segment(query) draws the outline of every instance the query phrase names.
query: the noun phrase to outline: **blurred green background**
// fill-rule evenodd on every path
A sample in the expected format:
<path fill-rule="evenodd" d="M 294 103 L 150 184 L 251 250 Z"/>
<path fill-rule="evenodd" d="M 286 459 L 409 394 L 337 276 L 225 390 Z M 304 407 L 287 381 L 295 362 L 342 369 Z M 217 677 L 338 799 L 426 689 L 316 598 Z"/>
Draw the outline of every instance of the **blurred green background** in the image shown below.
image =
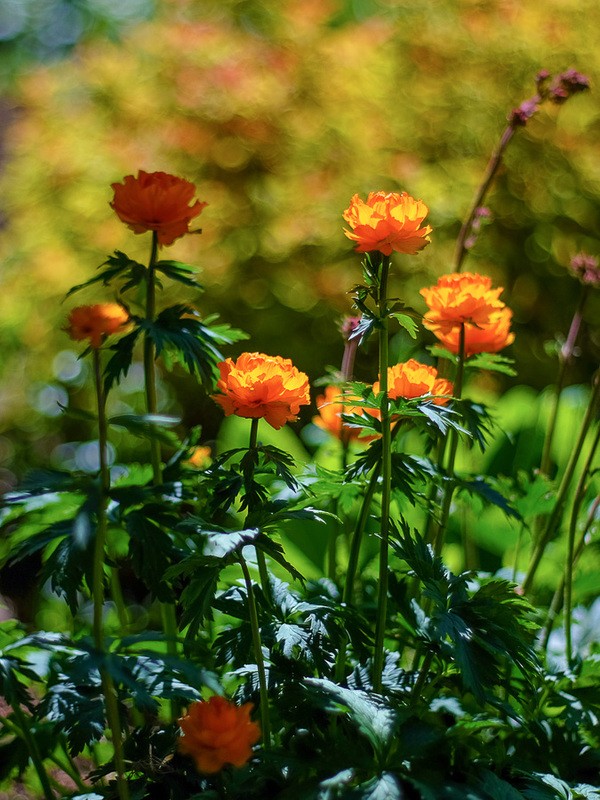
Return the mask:
<path fill-rule="evenodd" d="M 551 0 L 538 4 L 507 0 L 425 0 L 418 4 L 379 0 L 0 0 L 1 122 L 0 207 L 0 485 L 10 489 L 30 465 L 86 466 L 85 442 L 94 433 L 61 412 L 60 406 L 88 407 L 86 363 L 61 329 L 71 306 L 115 299 L 111 289 L 91 288 L 62 303 L 66 290 L 88 278 L 115 248 L 145 261 L 150 237 L 134 236 L 110 210 L 111 184 L 140 169 L 169 171 L 193 181 L 207 207 L 200 218 L 203 234 L 178 240 L 164 255 L 200 266 L 205 292 L 196 296 L 167 285 L 159 301 L 164 306 L 185 298 L 206 315 L 214 312 L 252 336 L 226 355 L 249 349 L 288 357 L 314 381 L 342 359 L 338 321 L 351 310 L 348 290 L 361 279 L 360 260 L 343 234 L 342 212 L 355 192 L 405 190 L 429 205 L 433 243 L 416 257 L 395 257 L 392 292 L 419 314 L 425 310 L 417 290 L 451 269 L 455 238 L 511 109 L 535 92 L 535 76 L 541 68 L 556 74 L 572 67 L 589 76 L 592 89 L 561 106 L 546 105 L 514 139 L 487 203 L 493 214 L 466 263 L 466 269 L 490 274 L 513 310 L 516 341 L 508 352 L 518 361 L 518 379 L 482 377 L 483 389 L 498 395 L 518 382 L 539 391 L 555 377 L 555 361 L 544 344 L 568 329 L 579 289 L 565 268 L 580 249 L 599 255 L 600 183 L 598 77 L 600 70 L 600 8 L 595 0 Z M 174 371 L 162 383 L 163 410 L 181 414 L 185 427 L 201 423 L 208 441 L 215 437 L 222 414 L 184 372 Z M 587 324 L 570 382 L 586 382 L 598 361 L 597 298 L 586 307 Z M 112 402 L 118 410 L 141 409 L 141 373 L 135 366 Z M 393 348 L 398 357 L 423 356 L 432 337 L 425 331 L 416 343 L 397 336 Z M 356 376 L 370 382 L 376 377 L 375 351 L 360 352 Z M 315 408 L 306 409 L 298 428 L 310 421 Z"/>

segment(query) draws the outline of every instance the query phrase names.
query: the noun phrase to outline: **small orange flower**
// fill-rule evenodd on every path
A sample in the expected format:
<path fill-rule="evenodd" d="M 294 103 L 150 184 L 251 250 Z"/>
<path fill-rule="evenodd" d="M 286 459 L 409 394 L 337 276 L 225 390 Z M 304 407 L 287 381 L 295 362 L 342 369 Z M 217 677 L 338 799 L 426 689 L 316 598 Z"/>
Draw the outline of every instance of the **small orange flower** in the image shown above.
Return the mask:
<path fill-rule="evenodd" d="M 270 356 L 259 353 L 242 353 L 235 362 L 231 358 L 219 364 L 220 378 L 217 383 L 218 394 L 213 395 L 213 399 L 220 404 L 227 416 L 234 414 L 246 418 L 264 418 L 274 429 L 279 429 L 287 422 L 296 420 L 301 405 L 310 404 L 308 376 L 293 366 L 291 360 L 276 356 Z"/>
<path fill-rule="evenodd" d="M 341 402 L 343 396 L 346 401 L 352 401 L 356 400 L 360 402 L 360 398 L 344 395 L 339 387 L 330 384 L 325 390 L 325 394 L 317 396 L 316 405 L 320 415 L 313 417 L 314 424 L 341 440 L 347 442 L 358 439 L 361 434 L 361 429 L 353 426 L 344 425 L 341 414 L 360 414 L 364 411 L 360 405 L 349 405 Z"/>
<path fill-rule="evenodd" d="M 412 255 L 423 249 L 431 241 L 428 237 L 432 230 L 430 226 L 420 227 L 429 210 L 421 200 L 416 200 L 406 193 L 385 193 L 381 191 L 369 193 L 366 203 L 356 194 L 352 197 L 349 208 L 342 215 L 352 230 L 343 230 L 346 236 L 357 243 L 355 249 L 358 252 L 378 251 L 387 256 L 391 255 L 392 251 Z"/>
<path fill-rule="evenodd" d="M 110 205 L 124 223 L 137 234 L 156 230 L 159 245 L 170 245 L 178 238 L 189 232 L 190 220 L 199 215 L 207 203 L 197 200 L 191 205 L 195 192 L 195 185 L 184 179 L 162 172 L 148 173 L 140 169 L 137 177 L 130 175 L 125 177 L 122 183 L 113 183 L 114 197 Z"/>
<path fill-rule="evenodd" d="M 438 377 L 437 371 L 434 367 L 420 363 L 413 358 L 405 362 L 388 367 L 388 396 L 391 400 L 400 398 L 409 399 L 417 398 L 429 395 L 435 395 L 434 403 L 438 405 L 446 405 L 453 394 L 453 386 L 451 382 Z M 376 395 L 380 390 L 380 384 L 378 380 L 373 386 L 373 391 Z"/>
<path fill-rule="evenodd" d="M 89 343 L 92 348 L 99 348 L 106 336 L 119 332 L 127 325 L 129 318 L 127 311 L 120 305 L 116 303 L 105 303 L 93 305 L 85 305 L 74 308 L 70 313 L 68 319 L 68 326 L 64 329 L 73 340 L 80 341 L 89 339 Z"/>
<path fill-rule="evenodd" d="M 193 451 L 188 459 L 183 463 L 187 466 L 200 470 L 206 469 L 211 464 L 211 448 L 208 446 L 197 446 Z"/>
<path fill-rule="evenodd" d="M 481 353 L 496 353 L 512 343 L 516 337 L 510 330 L 512 312 L 507 306 L 490 316 L 490 321 L 480 327 L 465 322 L 465 357 Z M 448 332 L 434 331 L 435 335 L 446 349 L 455 354 L 459 353 L 460 327 L 455 327 Z"/>
<path fill-rule="evenodd" d="M 186 715 L 177 721 L 184 735 L 178 741 L 178 748 L 181 753 L 191 756 L 200 772 L 210 774 L 220 771 L 227 763 L 241 768 L 252 756 L 252 746 L 260 739 L 261 733 L 259 725 L 249 719 L 253 705 L 249 703 L 239 706 L 220 696 L 213 696 L 207 701 L 199 701 L 191 704 Z"/>
<path fill-rule="evenodd" d="M 439 278 L 435 286 L 419 290 L 430 310 L 424 315 L 424 325 L 438 337 L 445 335 L 467 323 L 482 328 L 492 322 L 505 305 L 499 298 L 504 288 L 492 289 L 490 277 L 470 273 L 453 273 Z"/>

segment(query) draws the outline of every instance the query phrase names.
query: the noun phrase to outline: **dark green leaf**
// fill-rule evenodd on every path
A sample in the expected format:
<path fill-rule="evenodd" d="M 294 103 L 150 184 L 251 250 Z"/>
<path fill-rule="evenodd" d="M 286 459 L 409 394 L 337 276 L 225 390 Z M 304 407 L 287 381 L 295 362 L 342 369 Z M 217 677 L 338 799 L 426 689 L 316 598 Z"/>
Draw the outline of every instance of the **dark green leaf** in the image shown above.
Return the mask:
<path fill-rule="evenodd" d="M 175 417 L 169 417 L 164 415 L 152 414 L 134 415 L 136 414 L 122 414 L 111 417 L 108 421 L 112 425 L 120 426 L 124 428 L 129 432 L 141 438 L 158 441 L 169 446 L 177 447 L 181 444 L 179 439 L 176 434 L 169 429 L 179 424 L 181 420 Z"/>
<path fill-rule="evenodd" d="M 113 255 L 109 256 L 107 260 L 100 265 L 99 269 L 108 264 L 107 268 L 84 283 L 74 286 L 67 292 L 66 297 L 68 297 L 84 288 L 88 287 L 96 283 L 101 282 L 106 286 L 110 284 L 115 278 L 125 273 L 128 275 L 135 275 L 141 279 L 145 274 L 146 268 L 140 263 L 130 259 L 125 253 L 117 250 Z"/>

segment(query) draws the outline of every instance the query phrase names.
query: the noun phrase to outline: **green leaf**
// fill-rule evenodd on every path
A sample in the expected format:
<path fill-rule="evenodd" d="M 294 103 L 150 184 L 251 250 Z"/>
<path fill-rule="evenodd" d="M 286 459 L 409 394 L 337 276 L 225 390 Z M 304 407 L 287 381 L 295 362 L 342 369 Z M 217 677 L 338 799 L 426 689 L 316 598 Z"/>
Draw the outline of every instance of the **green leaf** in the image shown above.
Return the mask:
<path fill-rule="evenodd" d="M 108 419 L 109 424 L 125 428 L 130 433 L 141 438 L 158 441 L 169 446 L 178 447 L 181 443 L 177 435 L 168 429 L 180 424 L 180 418 L 156 414 L 144 414 L 140 415 L 132 414 L 120 414 L 112 417 Z"/>
<path fill-rule="evenodd" d="M 524 800 L 524 795 L 511 785 L 488 770 L 483 770 L 479 781 L 478 782 L 478 787 L 487 793 L 492 800 Z"/>
<path fill-rule="evenodd" d="M 122 377 L 126 376 L 133 360 L 133 354 L 135 345 L 140 334 L 140 328 L 137 328 L 128 334 L 122 337 L 115 343 L 111 345 L 109 349 L 113 354 L 106 364 L 104 372 L 104 389 L 107 394 L 114 384 L 119 382 Z"/>
<path fill-rule="evenodd" d="M 385 772 L 379 776 L 377 776 L 347 792 L 344 796 L 353 800 L 402 800 L 405 796 L 398 782 L 392 773 Z"/>
<path fill-rule="evenodd" d="M 155 265 L 155 269 L 173 280 L 192 288 L 199 289 L 203 288 L 200 283 L 190 276 L 198 271 L 196 267 L 174 260 L 160 260 Z"/>
<path fill-rule="evenodd" d="M 135 275 L 139 282 L 145 276 L 146 268 L 141 264 L 131 259 L 123 252 L 116 250 L 113 255 L 100 265 L 99 269 L 108 264 L 107 268 L 84 283 L 74 286 L 67 292 L 66 297 L 68 297 L 84 288 L 94 284 L 100 282 L 107 286 L 117 277 L 124 274 L 130 277 L 130 285 L 131 283 L 131 277 Z"/>
<path fill-rule="evenodd" d="M 397 320 L 399 324 L 409 335 L 412 339 L 416 339 L 419 328 L 418 323 L 410 315 L 396 312 L 392 312 L 389 316 Z"/>
<path fill-rule="evenodd" d="M 522 516 L 517 509 L 498 491 L 491 486 L 486 480 L 480 477 L 469 480 L 454 477 L 454 480 L 457 487 L 471 494 L 475 494 L 484 499 L 487 503 L 495 506 L 499 508 L 508 516 L 522 522 Z"/>
<path fill-rule="evenodd" d="M 394 711 L 386 705 L 382 698 L 370 695 L 363 691 L 342 687 L 326 679 L 306 678 L 306 684 L 325 693 L 341 706 L 345 707 L 351 720 L 355 723 L 362 734 L 369 740 L 375 751 L 379 756 L 384 756 L 396 735 L 397 717 Z"/>
<path fill-rule="evenodd" d="M 468 358 L 465 362 L 465 368 L 470 369 L 482 369 L 501 373 L 513 377 L 517 375 L 514 365 L 514 360 L 508 357 L 495 353 L 481 353 Z"/>

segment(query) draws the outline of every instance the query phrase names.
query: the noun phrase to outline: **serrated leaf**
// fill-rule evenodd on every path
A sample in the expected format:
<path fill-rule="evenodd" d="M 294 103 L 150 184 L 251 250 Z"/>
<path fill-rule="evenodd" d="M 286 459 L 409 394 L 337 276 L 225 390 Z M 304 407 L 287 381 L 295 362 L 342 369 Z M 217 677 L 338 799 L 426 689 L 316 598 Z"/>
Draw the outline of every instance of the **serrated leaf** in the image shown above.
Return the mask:
<path fill-rule="evenodd" d="M 141 438 L 158 441 L 169 446 L 178 447 L 181 443 L 178 436 L 169 429 L 179 424 L 181 420 L 179 418 L 156 414 L 144 414 L 140 415 L 132 414 L 120 414 L 112 417 L 108 419 L 109 424 L 125 428 L 130 433 Z"/>
<path fill-rule="evenodd" d="M 392 312 L 389 317 L 396 319 L 401 327 L 407 332 L 412 339 L 416 339 L 419 328 L 418 323 L 410 315 L 396 312 Z"/>
<path fill-rule="evenodd" d="M 196 267 L 174 260 L 160 260 L 155 265 L 155 269 L 175 281 L 196 289 L 202 289 L 202 286 L 195 278 L 189 277 L 198 271 Z"/>
<path fill-rule="evenodd" d="M 104 389 L 107 394 L 114 384 L 119 382 L 122 377 L 126 376 L 132 363 L 134 348 L 141 331 L 137 328 L 131 332 L 122 337 L 115 343 L 111 345 L 109 349 L 113 354 L 106 364 L 104 371 Z"/>
<path fill-rule="evenodd" d="M 465 368 L 482 369 L 501 373 L 513 377 L 517 375 L 514 365 L 515 363 L 513 359 L 496 353 L 481 353 L 468 358 L 465 362 Z"/>
<path fill-rule="evenodd" d="M 326 679 L 312 678 L 307 678 L 305 682 L 310 686 L 324 692 L 336 702 L 346 708 L 350 718 L 371 743 L 376 753 L 381 756 L 387 751 L 396 733 L 397 717 L 394 711 L 379 697 L 370 695 L 363 691 L 346 688 L 338 685 Z"/>
<path fill-rule="evenodd" d="M 108 265 L 104 270 L 87 281 L 73 287 L 67 292 L 66 297 L 68 297 L 84 288 L 88 287 L 96 283 L 101 282 L 106 286 L 110 284 L 115 278 L 127 272 L 131 273 L 135 272 L 139 273 L 140 270 L 146 271 L 146 268 L 141 264 L 131 259 L 123 252 L 116 250 L 113 255 L 109 256 L 107 260 L 100 265 L 98 269 Z"/>
<path fill-rule="evenodd" d="M 356 787 L 344 795 L 354 800 L 402 800 L 405 796 L 394 775 L 388 772 L 386 772 Z"/>

